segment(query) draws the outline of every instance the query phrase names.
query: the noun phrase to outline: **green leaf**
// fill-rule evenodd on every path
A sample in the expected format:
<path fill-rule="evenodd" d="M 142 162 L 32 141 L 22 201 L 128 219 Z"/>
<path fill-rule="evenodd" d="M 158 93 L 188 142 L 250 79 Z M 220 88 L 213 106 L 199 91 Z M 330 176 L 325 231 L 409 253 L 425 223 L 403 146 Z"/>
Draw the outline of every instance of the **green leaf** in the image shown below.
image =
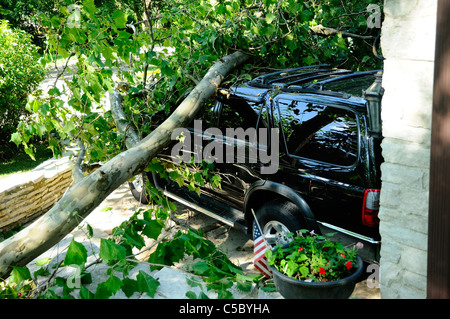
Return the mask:
<path fill-rule="evenodd" d="M 31 274 L 28 268 L 26 267 L 13 267 L 13 269 L 11 273 L 10 281 L 11 283 L 15 283 L 18 285 L 22 282 L 26 280 L 31 280 Z"/>
<path fill-rule="evenodd" d="M 16 132 L 11 135 L 11 137 L 10 141 L 15 143 L 18 147 L 21 144 L 22 140 L 22 138 L 20 134 Z"/>
<path fill-rule="evenodd" d="M 46 103 L 44 103 L 40 105 L 40 109 L 43 116 L 47 116 L 48 113 L 50 109 L 50 106 Z"/>
<path fill-rule="evenodd" d="M 93 293 L 85 287 L 86 286 L 81 285 L 80 290 L 80 297 L 83 299 L 94 299 L 95 295 L 94 293 Z"/>
<path fill-rule="evenodd" d="M 108 278 L 108 279 L 105 283 L 107 284 L 109 288 L 113 293 L 114 294 L 118 292 L 121 288 L 123 285 L 122 280 L 115 276 L 112 276 Z"/>
<path fill-rule="evenodd" d="M 270 12 L 271 13 L 266 14 L 266 17 L 265 18 L 267 23 L 270 24 L 276 19 L 276 15 L 275 14 Z"/>
<path fill-rule="evenodd" d="M 112 291 L 109 288 L 107 283 L 105 282 L 98 284 L 97 289 L 94 296 L 95 299 L 107 299 L 113 295 Z"/>
<path fill-rule="evenodd" d="M 312 65 L 315 61 L 315 60 L 312 56 L 308 56 L 304 58 L 303 57 L 303 61 L 302 59 L 303 63 L 304 63 L 308 65 Z"/>
<path fill-rule="evenodd" d="M 302 275 L 302 277 L 306 277 L 309 273 L 309 268 L 305 266 L 301 266 L 299 270 Z"/>
<path fill-rule="evenodd" d="M 80 266 L 84 265 L 87 260 L 87 251 L 83 244 L 76 242 L 73 238 L 68 248 L 66 255 L 64 259 L 64 264 L 67 265 L 76 265 Z"/>
<path fill-rule="evenodd" d="M 204 261 L 200 261 L 192 265 L 192 269 L 194 273 L 194 274 L 202 276 L 207 274 L 210 270 L 210 266 Z"/>
<path fill-rule="evenodd" d="M 93 237 L 93 229 L 90 224 L 86 224 L 88 225 L 86 226 L 88 231 L 88 237 L 91 238 Z"/>
<path fill-rule="evenodd" d="M 163 227 L 160 223 L 155 220 L 151 220 L 147 222 L 147 224 L 143 230 L 142 233 L 148 237 L 149 238 L 154 239 L 156 240 L 161 233 L 162 227 Z"/>
<path fill-rule="evenodd" d="M 203 286 L 202 282 L 197 279 L 194 277 L 187 277 L 186 280 L 187 284 L 192 287 L 198 287 L 202 288 Z"/>
<path fill-rule="evenodd" d="M 141 292 L 146 292 L 149 297 L 153 298 L 155 293 L 157 289 L 160 284 L 159 281 L 158 281 L 148 274 L 140 270 L 138 276 L 137 274 L 138 290 Z"/>
<path fill-rule="evenodd" d="M 139 291 L 138 287 L 138 283 L 137 280 L 135 280 L 128 278 L 124 278 L 122 282 L 123 282 L 122 290 L 128 298 L 132 296 L 135 292 Z"/>
<path fill-rule="evenodd" d="M 198 299 L 210 299 L 202 290 L 199 294 Z M 232 297 L 231 295 L 231 297 L 230 300 Z"/>
<path fill-rule="evenodd" d="M 46 265 L 53 259 L 49 257 L 44 257 L 46 258 L 42 258 L 37 261 L 36 262 L 36 266 L 41 266 Z"/>
<path fill-rule="evenodd" d="M 187 293 L 185 294 L 187 298 L 192 299 L 197 299 L 197 297 L 195 293 L 191 291 L 187 291 L 189 292 L 185 292 Z"/>
<path fill-rule="evenodd" d="M 183 243 L 179 240 L 173 240 L 170 242 L 163 242 L 159 243 L 156 249 L 149 257 L 148 262 L 151 264 L 155 264 L 172 265 L 180 260 L 184 257 L 184 247 Z M 159 266 L 151 266 L 151 270 L 158 269 L 162 268 Z"/>
<path fill-rule="evenodd" d="M 121 260 L 125 259 L 126 255 L 126 250 L 125 248 L 121 246 L 116 244 L 109 239 L 103 239 L 102 237 L 100 245 L 100 251 L 99 256 L 107 263 L 108 263 L 115 260 Z"/>
<path fill-rule="evenodd" d="M 36 271 L 33 273 L 35 279 L 36 278 L 39 276 L 50 276 L 50 272 L 48 270 L 41 267 L 42 268 L 40 268 Z"/>
<path fill-rule="evenodd" d="M 115 26 L 118 28 L 124 28 L 126 27 L 127 17 L 125 13 L 119 10 L 116 10 L 113 14 L 112 18 L 113 17 L 115 24 Z"/>
<path fill-rule="evenodd" d="M 96 13 L 97 13 L 97 9 L 95 5 L 94 0 L 84 0 L 83 3 L 83 5 L 87 12 L 93 15 Z"/>
<path fill-rule="evenodd" d="M 70 133 L 73 130 L 75 129 L 75 124 L 74 126 L 73 122 L 69 121 L 68 122 L 67 121 L 63 127 L 63 131 L 66 133 Z"/>
<path fill-rule="evenodd" d="M 114 52 L 112 48 L 108 46 L 103 46 L 102 49 L 102 53 L 105 59 L 108 60 L 112 59 L 113 55 L 113 51 Z"/>

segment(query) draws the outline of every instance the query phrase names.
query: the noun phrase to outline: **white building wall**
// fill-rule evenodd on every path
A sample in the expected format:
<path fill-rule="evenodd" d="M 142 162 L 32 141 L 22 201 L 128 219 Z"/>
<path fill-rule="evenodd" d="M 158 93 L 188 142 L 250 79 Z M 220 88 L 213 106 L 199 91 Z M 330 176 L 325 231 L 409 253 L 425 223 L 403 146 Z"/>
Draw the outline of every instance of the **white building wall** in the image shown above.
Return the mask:
<path fill-rule="evenodd" d="M 431 129 L 435 39 L 437 4 L 437 0 L 385 0 L 383 11 L 385 15 L 382 27 L 381 46 L 385 60 L 384 64 L 383 85 L 385 92 L 382 103 L 383 139 L 382 147 L 385 163 L 382 164 L 382 181 L 380 219 L 380 231 L 382 238 L 380 269 L 380 290 L 382 298 L 426 298 L 428 201 Z"/>

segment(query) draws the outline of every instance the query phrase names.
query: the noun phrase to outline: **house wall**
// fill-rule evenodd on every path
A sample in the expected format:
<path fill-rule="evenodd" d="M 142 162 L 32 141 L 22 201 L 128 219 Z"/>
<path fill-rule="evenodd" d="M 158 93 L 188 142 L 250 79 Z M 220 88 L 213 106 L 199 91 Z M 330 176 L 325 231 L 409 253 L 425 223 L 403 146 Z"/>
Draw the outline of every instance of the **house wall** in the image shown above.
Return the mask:
<path fill-rule="evenodd" d="M 437 0 L 385 0 L 383 11 L 385 15 L 383 20 L 381 42 L 382 51 L 385 58 L 384 64 L 383 85 L 385 92 L 382 104 L 382 115 L 384 139 L 382 145 L 384 161 L 382 165 L 382 186 L 380 204 L 380 231 L 382 238 L 380 266 L 380 290 L 382 298 L 426 298 L 428 205 L 432 103 Z"/>

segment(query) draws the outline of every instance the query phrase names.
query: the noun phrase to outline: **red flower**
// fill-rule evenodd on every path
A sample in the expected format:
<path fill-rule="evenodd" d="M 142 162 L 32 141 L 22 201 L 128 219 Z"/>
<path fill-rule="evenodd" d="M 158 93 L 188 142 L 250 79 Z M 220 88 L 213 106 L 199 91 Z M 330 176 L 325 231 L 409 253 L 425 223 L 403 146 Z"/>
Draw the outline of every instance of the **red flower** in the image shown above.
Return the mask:
<path fill-rule="evenodd" d="M 326 273 L 324 268 L 319 268 L 319 274 L 321 275 L 325 275 Z"/>
<path fill-rule="evenodd" d="M 346 268 L 348 269 L 352 268 L 352 265 L 350 261 L 347 261 L 347 263 L 345 265 Z"/>
<path fill-rule="evenodd" d="M 298 252 L 300 252 L 304 250 L 304 247 L 300 247 L 298 250 Z"/>
<path fill-rule="evenodd" d="M 344 258 L 346 258 L 346 255 L 344 254 L 339 254 Z"/>

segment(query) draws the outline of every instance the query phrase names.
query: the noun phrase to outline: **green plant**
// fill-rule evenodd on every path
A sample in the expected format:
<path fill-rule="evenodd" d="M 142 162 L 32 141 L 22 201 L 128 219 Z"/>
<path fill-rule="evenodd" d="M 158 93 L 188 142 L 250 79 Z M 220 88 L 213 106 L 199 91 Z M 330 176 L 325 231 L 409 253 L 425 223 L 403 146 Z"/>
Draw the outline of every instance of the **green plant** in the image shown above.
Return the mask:
<path fill-rule="evenodd" d="M 147 186 L 154 206 L 147 209 L 140 208 L 127 220 L 113 229 L 112 238 L 101 239 L 98 257 L 96 261 L 88 263 L 88 253 L 85 244 L 72 240 L 62 261 L 52 263 L 50 258 L 41 259 L 35 265 L 42 267 L 33 273 L 26 267 L 14 267 L 9 281 L 0 281 L 0 299 L 26 299 L 30 298 L 49 299 L 108 299 L 121 290 L 128 299 L 135 293 L 145 293 L 153 299 L 160 283 L 146 272 L 140 271 L 135 280 L 129 277 L 130 271 L 140 263 L 147 264 L 150 271 L 164 267 L 171 267 L 176 263 L 184 260 L 188 265 L 187 283 L 193 287 L 201 287 L 201 293 L 197 296 L 191 290 L 185 295 L 189 298 L 208 298 L 203 288 L 215 291 L 219 298 L 233 298 L 229 289 L 235 285 L 242 291 L 250 291 L 253 283 L 258 281 L 261 275 L 248 275 L 238 266 L 234 265 L 213 243 L 205 238 L 202 232 L 191 229 L 180 229 L 174 234 L 164 225 L 171 211 L 176 211 L 176 206 L 171 202 L 157 189 L 148 182 Z M 89 286 L 92 282 L 91 273 L 87 270 L 92 266 L 103 261 L 108 266 L 103 281 L 98 284 L 95 291 Z M 167 177 L 177 180 L 182 176 L 187 179 L 196 178 L 195 174 L 174 167 Z M 58 270 L 64 267 L 71 267 L 77 270 L 74 276 L 67 278 L 57 276 Z M 164 169 L 162 164 L 154 160 L 149 167 L 156 171 Z M 147 260 L 139 259 L 138 255 L 155 247 Z M 87 223 L 86 236 L 89 240 L 93 235 L 93 228 Z M 44 284 L 38 285 L 36 278 L 48 278 Z M 188 255 L 194 257 L 192 262 L 185 260 Z M 152 245 L 145 247 L 148 240 L 154 241 Z M 113 209 L 106 206 L 103 211 Z M 165 228 L 166 234 L 161 233 Z"/>
<path fill-rule="evenodd" d="M 357 243 L 353 248 L 345 248 L 341 243 L 330 240 L 331 233 L 325 236 L 315 234 L 313 231 L 301 230 L 295 235 L 291 232 L 289 236 L 294 240 L 285 246 L 278 244 L 271 250 L 266 251 L 266 255 L 269 265 L 273 266 L 280 272 L 290 277 L 301 280 L 307 280 L 317 282 L 334 281 L 342 279 L 349 276 L 354 273 L 356 265 L 356 258 L 358 250 L 363 247 L 363 243 Z"/>
<path fill-rule="evenodd" d="M 11 28 L 6 21 L 0 19 L 0 105 L 2 110 L 0 114 L 0 159 L 11 158 L 13 154 L 17 153 L 17 149 L 12 142 L 10 144 L 11 135 L 15 130 L 20 120 L 26 120 L 30 112 L 25 108 L 27 101 L 28 94 L 33 91 L 44 77 L 43 67 L 38 63 L 38 48 L 32 44 L 30 35 L 21 30 L 16 30 Z"/>

